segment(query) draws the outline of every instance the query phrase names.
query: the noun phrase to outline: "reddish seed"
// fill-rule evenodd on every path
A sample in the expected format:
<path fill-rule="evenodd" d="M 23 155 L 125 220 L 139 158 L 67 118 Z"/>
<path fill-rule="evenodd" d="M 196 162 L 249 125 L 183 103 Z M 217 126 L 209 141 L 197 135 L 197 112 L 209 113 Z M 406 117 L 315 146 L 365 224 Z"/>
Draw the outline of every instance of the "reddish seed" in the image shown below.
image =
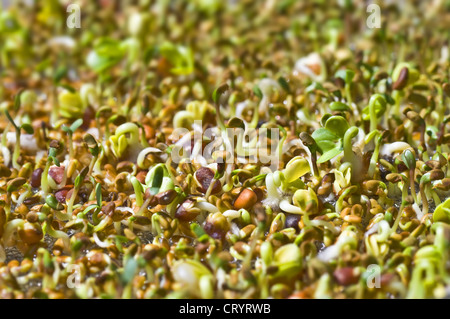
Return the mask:
<path fill-rule="evenodd" d="M 339 285 L 346 286 L 357 283 L 358 282 L 359 276 L 355 275 L 354 273 L 354 269 L 351 267 L 346 267 L 335 270 L 333 274 L 335 279 Z"/>
<path fill-rule="evenodd" d="M 49 176 L 58 184 L 60 184 L 62 182 L 64 174 L 65 167 L 63 166 L 57 167 L 59 166 L 54 166 L 49 169 Z"/>
<path fill-rule="evenodd" d="M 140 183 L 145 184 L 145 179 L 148 172 L 147 170 L 144 170 L 137 173 L 136 177 Z"/>
<path fill-rule="evenodd" d="M 381 276 L 380 283 L 381 287 L 387 286 L 395 277 L 395 275 L 391 273 L 387 273 L 389 274 L 384 274 Z"/>
<path fill-rule="evenodd" d="M 409 71 L 408 68 L 404 67 L 400 72 L 399 76 L 397 80 L 393 85 L 393 89 L 396 90 L 401 90 L 406 87 L 408 80 L 409 75 Z"/>
<path fill-rule="evenodd" d="M 55 196 L 57 200 L 61 203 L 65 203 L 68 196 L 69 192 L 71 189 L 71 187 L 67 187 L 67 186 L 55 192 Z M 70 196 L 72 193 L 71 191 Z"/>
<path fill-rule="evenodd" d="M 214 171 L 207 167 L 201 167 L 201 168 L 197 170 L 195 174 L 197 179 L 201 186 L 201 190 L 204 194 L 207 191 L 211 182 L 214 177 Z M 216 181 L 214 185 L 211 193 L 214 194 L 220 192 L 221 188 L 221 184 L 220 181 Z"/>
<path fill-rule="evenodd" d="M 208 222 L 206 222 L 203 228 L 208 235 L 215 239 L 222 240 L 223 240 L 226 234 L 223 230 L 212 223 Z"/>
<path fill-rule="evenodd" d="M 248 209 L 255 205 L 257 201 L 257 196 L 252 190 L 248 189 L 244 189 L 240 194 L 234 203 L 234 208 L 238 210 L 243 208 Z"/>

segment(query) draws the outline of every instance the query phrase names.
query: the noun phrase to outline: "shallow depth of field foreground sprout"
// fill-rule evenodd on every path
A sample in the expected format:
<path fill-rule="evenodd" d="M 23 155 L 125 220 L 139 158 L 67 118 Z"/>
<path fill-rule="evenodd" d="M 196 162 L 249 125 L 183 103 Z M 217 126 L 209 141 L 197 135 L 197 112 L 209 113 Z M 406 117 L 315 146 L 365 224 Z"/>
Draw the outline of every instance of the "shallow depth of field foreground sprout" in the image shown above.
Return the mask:
<path fill-rule="evenodd" d="M 380 13 L 367 11 L 367 1 L 145 1 L 79 1 L 80 29 L 73 22 L 67 1 L 15 1 L 0 10 L 0 298 L 253 298 L 450 298 L 450 102 L 449 1 L 379 1 Z"/>

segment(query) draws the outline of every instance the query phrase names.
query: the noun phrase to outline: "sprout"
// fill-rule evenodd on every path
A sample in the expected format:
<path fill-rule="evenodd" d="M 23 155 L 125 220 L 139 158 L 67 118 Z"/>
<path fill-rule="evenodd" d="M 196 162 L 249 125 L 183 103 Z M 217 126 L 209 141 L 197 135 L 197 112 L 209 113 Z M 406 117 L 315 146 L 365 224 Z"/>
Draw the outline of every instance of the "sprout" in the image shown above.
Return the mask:
<path fill-rule="evenodd" d="M 76 178 L 74 182 L 74 188 L 71 196 L 68 202 L 67 203 L 67 210 L 66 217 L 71 219 L 73 208 L 74 203 L 79 191 L 82 184 L 84 180 L 88 173 L 89 169 L 88 167 L 84 167 Z"/>
<path fill-rule="evenodd" d="M 326 119 L 324 127 L 318 129 L 313 132 L 312 137 L 315 141 L 317 143 L 318 149 L 322 154 L 320 158 L 318 159 L 317 163 L 323 163 L 330 160 L 341 153 L 343 151 L 344 141 L 344 136 L 349 128 L 348 122 L 344 118 L 340 116 L 331 116 Z M 348 146 L 348 140 L 346 144 Z"/>
<path fill-rule="evenodd" d="M 128 154 L 127 158 L 136 158 L 141 150 L 141 145 L 139 139 L 139 129 L 137 125 L 133 123 L 125 123 L 116 128 L 115 135 L 110 137 L 111 144 L 114 155 L 118 158 L 122 158 L 127 149 Z M 129 135 L 129 137 L 126 136 Z"/>
<path fill-rule="evenodd" d="M 447 198 L 445 201 L 436 207 L 433 213 L 433 221 L 436 222 L 443 222 L 449 224 L 450 224 L 450 198 Z"/>
<path fill-rule="evenodd" d="M 351 89 L 353 79 L 355 75 L 355 72 L 351 70 L 347 69 L 348 70 L 340 70 L 336 72 L 335 77 L 337 78 L 341 78 L 345 83 L 345 89 L 347 102 L 350 106 L 352 104 L 352 100 Z"/>
<path fill-rule="evenodd" d="M 192 51 L 189 47 L 182 46 L 173 44 L 174 43 L 166 42 L 159 47 L 159 51 L 162 56 L 167 59 L 172 66 L 173 66 L 170 70 L 170 72 L 176 75 L 188 75 L 194 71 L 194 59 Z"/>
<path fill-rule="evenodd" d="M 323 82 L 326 78 L 327 74 L 326 73 L 326 68 L 324 63 L 322 59 L 318 53 L 312 53 L 307 56 L 300 59 L 295 63 L 294 69 L 298 72 L 306 75 L 314 81 L 319 82 Z"/>
<path fill-rule="evenodd" d="M 61 92 L 58 96 L 59 112 L 60 117 L 70 118 L 68 119 L 78 118 L 82 117 L 84 110 L 83 103 L 79 93 L 71 91 L 66 89 Z"/>
<path fill-rule="evenodd" d="M 90 163 L 89 168 L 87 175 L 89 176 L 90 175 L 99 156 L 100 150 L 100 148 L 95 138 L 90 134 L 86 134 L 83 138 L 85 144 L 89 150 L 89 151 L 93 156 L 93 157 Z"/>
<path fill-rule="evenodd" d="M 228 84 L 225 83 L 220 86 L 214 90 L 212 98 L 213 98 L 214 104 L 215 105 L 216 113 L 217 123 L 222 132 L 223 131 L 227 130 L 226 129 L 222 115 L 220 109 L 220 98 L 229 88 Z"/>
<path fill-rule="evenodd" d="M 194 260 L 179 260 L 174 263 L 171 270 L 174 277 L 177 281 L 183 283 L 184 288 L 191 294 L 200 298 L 206 298 L 204 299 L 212 298 L 214 280 L 212 275 L 208 269 L 203 265 L 199 262 Z"/>
<path fill-rule="evenodd" d="M 383 115 L 385 114 L 386 108 L 386 104 L 387 104 L 384 96 L 380 94 L 375 94 L 370 97 L 369 105 L 365 108 L 363 110 L 363 119 L 366 120 L 370 120 L 370 132 L 377 130 L 377 119 Z"/>
<path fill-rule="evenodd" d="M 196 121 L 202 121 L 208 111 L 209 113 L 212 109 L 212 106 L 206 101 L 191 101 L 186 106 L 186 110 L 177 112 L 173 118 L 173 124 L 174 128 L 182 128 L 180 127 L 190 128 L 192 124 Z M 216 106 L 218 102 L 217 103 L 214 99 Z M 216 97 L 217 100 L 220 97 Z"/>
<path fill-rule="evenodd" d="M 428 214 L 428 201 L 425 190 L 426 185 L 431 182 L 434 181 L 443 179 L 445 175 L 444 174 L 441 170 L 436 169 L 426 173 L 421 177 L 419 185 L 422 204 L 422 212 L 424 215 Z"/>
<path fill-rule="evenodd" d="M 26 133 L 30 134 L 34 134 L 34 130 L 31 125 L 25 123 L 19 126 L 16 125 L 14 121 L 10 115 L 8 111 L 4 110 L 5 114 L 8 119 L 15 129 L 16 137 L 16 141 L 13 154 L 12 163 L 14 168 L 19 169 L 20 169 L 21 166 L 17 163 L 17 161 L 20 155 L 20 138 L 21 130 L 23 129 Z"/>
<path fill-rule="evenodd" d="M 415 189 L 415 174 L 416 162 L 414 153 L 409 149 L 406 149 L 402 154 L 402 160 L 409 170 L 409 178 L 411 195 L 413 196 L 415 204 L 416 202 L 417 204 L 417 199 Z"/>
<path fill-rule="evenodd" d="M 273 262 L 278 267 L 278 271 L 276 274 L 277 277 L 291 277 L 296 275 L 301 268 L 302 264 L 302 259 L 301 252 L 298 246 L 294 244 L 288 244 L 281 247 L 275 251 Z"/>
<path fill-rule="evenodd" d="M 48 155 L 45 168 L 41 176 L 41 186 L 43 195 L 46 196 L 48 192 L 49 187 L 48 180 L 48 175 L 50 167 L 52 163 L 59 167 L 60 163 L 56 156 L 60 153 L 61 149 L 61 145 L 58 141 L 54 140 L 50 143 L 50 144 Z"/>
<path fill-rule="evenodd" d="M 73 135 L 76 130 L 83 124 L 83 120 L 81 119 L 79 119 L 74 122 L 73 122 L 71 126 L 66 126 L 64 125 L 62 126 L 62 130 L 68 134 L 69 138 L 69 143 L 68 141 L 69 147 L 69 156 L 72 160 L 73 156 Z"/>
<path fill-rule="evenodd" d="M 166 191 L 170 189 L 174 189 L 174 184 L 169 174 L 167 169 L 164 164 L 158 164 L 151 168 L 147 174 L 145 180 L 146 189 L 149 188 L 150 194 L 153 195 Z"/>

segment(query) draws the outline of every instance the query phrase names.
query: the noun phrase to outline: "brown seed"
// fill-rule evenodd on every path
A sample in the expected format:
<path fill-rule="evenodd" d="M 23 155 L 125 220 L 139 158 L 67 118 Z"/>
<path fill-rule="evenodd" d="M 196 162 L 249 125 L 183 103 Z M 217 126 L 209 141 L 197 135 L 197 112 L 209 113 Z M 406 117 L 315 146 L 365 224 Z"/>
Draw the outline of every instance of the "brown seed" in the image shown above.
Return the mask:
<path fill-rule="evenodd" d="M 66 201 L 70 199 L 72 197 L 74 190 L 74 188 L 70 188 L 67 193 L 66 192 L 65 199 Z M 78 193 L 75 199 L 75 201 L 76 203 L 79 199 Z M 60 203 L 64 203 L 66 202 L 62 202 Z"/>
<path fill-rule="evenodd" d="M 151 220 L 147 217 L 143 216 L 135 216 L 135 223 L 139 224 L 140 225 L 149 225 L 151 224 Z"/>
<path fill-rule="evenodd" d="M 257 197 L 257 202 L 259 202 L 263 200 L 264 198 L 264 192 L 261 188 L 257 187 L 256 186 L 253 190 Z"/>
<path fill-rule="evenodd" d="M 361 217 L 353 215 L 348 215 L 344 217 L 344 221 L 352 223 L 361 223 Z"/>
<path fill-rule="evenodd" d="M 63 238 L 58 238 L 55 242 L 53 246 L 53 253 L 56 255 L 60 255 L 61 253 L 64 249 L 64 243 L 62 239 Z"/>
<path fill-rule="evenodd" d="M 27 221 L 31 223 L 34 223 L 38 221 L 38 215 L 34 212 L 28 212 L 28 214 L 26 216 Z"/>
<path fill-rule="evenodd" d="M 257 195 L 250 189 L 244 189 L 240 194 L 234 203 L 234 208 L 238 210 L 244 208 L 244 209 L 248 209 L 255 205 L 257 201 Z"/>
<path fill-rule="evenodd" d="M 339 285 L 347 286 L 358 282 L 359 276 L 354 273 L 354 269 L 351 267 L 346 267 L 335 270 L 333 274 L 335 279 Z"/>
<path fill-rule="evenodd" d="M 383 274 L 380 279 L 380 286 L 383 287 L 387 286 L 395 277 L 395 275 L 391 273 L 386 273 L 388 274 Z"/>
<path fill-rule="evenodd" d="M 113 214 L 116 207 L 116 206 L 114 202 L 110 202 L 103 206 L 101 210 L 104 215 L 112 217 Z"/>
<path fill-rule="evenodd" d="M 445 191 L 446 191 L 450 190 L 450 178 L 445 178 L 441 180 L 441 183 L 437 184 L 436 184 L 432 187 L 435 188 Z"/>
<path fill-rule="evenodd" d="M 177 192 L 171 189 L 161 193 L 158 193 L 155 197 L 160 205 L 167 205 L 171 203 L 175 198 L 177 196 Z"/>
<path fill-rule="evenodd" d="M 206 193 L 215 174 L 214 173 L 210 168 L 206 167 L 201 167 L 196 171 L 195 176 L 198 182 L 200 183 L 201 187 L 201 192 Z M 215 194 L 220 192 L 221 190 L 221 185 L 220 181 L 216 181 L 211 192 L 211 194 Z"/>
<path fill-rule="evenodd" d="M 425 163 L 425 164 L 432 169 L 439 169 L 441 166 L 440 162 L 435 160 L 430 160 Z"/>
<path fill-rule="evenodd" d="M 7 183 L 7 190 L 10 192 L 12 192 L 16 190 L 20 187 L 26 183 L 26 179 L 21 177 L 18 177 L 11 180 Z"/>
<path fill-rule="evenodd" d="M 11 175 L 11 171 L 8 167 L 3 164 L 0 164 L 0 177 L 9 177 Z"/>
<path fill-rule="evenodd" d="M 195 203 L 196 202 L 190 199 L 187 199 L 178 207 L 174 217 L 182 221 L 188 222 L 193 220 L 200 214 L 200 210 L 194 207 Z"/>
<path fill-rule="evenodd" d="M 28 212 L 29 211 L 28 207 L 24 204 L 22 204 L 18 206 L 15 209 L 15 213 L 22 215 L 20 216 L 25 216 Z"/>
<path fill-rule="evenodd" d="M 32 224 L 26 222 L 23 229 L 20 229 L 18 233 L 23 242 L 24 242 L 29 245 L 32 245 L 37 243 L 43 238 L 43 234 L 41 230 L 36 227 Z"/>
<path fill-rule="evenodd" d="M 251 235 L 253 231 L 256 227 L 254 224 L 250 224 L 244 227 L 240 230 L 240 235 L 242 239 L 246 238 L 246 237 Z"/>
<path fill-rule="evenodd" d="M 128 228 L 124 229 L 124 233 L 127 238 L 132 241 L 136 239 L 136 235 L 129 229 Z"/>
<path fill-rule="evenodd" d="M 116 176 L 115 181 L 116 187 L 119 192 L 121 192 L 129 190 L 133 187 L 132 186 L 127 177 L 127 173 L 125 172 L 121 172 L 123 173 L 120 173 Z"/>
<path fill-rule="evenodd" d="M 215 239 L 224 240 L 225 236 L 229 229 L 229 225 L 227 219 L 219 212 L 208 216 L 207 220 L 203 228 L 208 235 Z"/>
<path fill-rule="evenodd" d="M 129 173 L 132 173 L 133 171 L 133 166 L 134 164 L 129 161 L 123 161 L 119 163 L 118 164 L 116 168 L 117 172 L 121 172 L 125 171 Z"/>
<path fill-rule="evenodd" d="M 148 125 L 143 124 L 145 125 L 143 125 L 145 133 L 145 137 L 147 140 L 151 139 L 155 137 L 155 132 L 154 128 Z"/>
<path fill-rule="evenodd" d="M 56 140 L 52 140 L 49 145 L 52 149 L 53 148 L 58 149 L 60 146 L 60 142 Z"/>
<path fill-rule="evenodd" d="M 142 170 L 137 173 L 136 177 L 140 183 L 145 184 L 145 179 L 148 172 L 148 170 Z"/>
<path fill-rule="evenodd" d="M 53 166 L 49 169 L 49 173 L 48 175 L 58 184 L 60 184 L 62 182 L 64 174 L 65 167 L 63 166 L 57 167 L 59 166 Z"/>
<path fill-rule="evenodd" d="M 409 72 L 408 68 L 406 67 L 404 67 L 400 72 L 398 79 L 397 79 L 393 85 L 393 89 L 396 90 L 401 90 L 405 88 L 408 82 Z"/>
<path fill-rule="evenodd" d="M 41 186 L 41 178 L 43 170 L 42 168 L 38 168 L 34 170 L 32 174 L 30 183 L 32 187 L 37 188 Z"/>
<path fill-rule="evenodd" d="M 40 200 L 41 199 L 39 195 L 34 195 L 36 196 L 29 197 L 25 199 L 23 203 L 26 205 L 32 205 L 38 203 Z"/>
<path fill-rule="evenodd" d="M 68 196 L 69 192 L 72 188 L 72 187 L 68 185 L 68 186 L 62 188 L 55 192 L 55 196 L 59 203 L 64 203 L 66 202 L 66 198 L 71 198 L 69 197 Z M 70 194 L 71 196 L 73 192 L 71 192 Z"/>
<path fill-rule="evenodd" d="M 430 180 L 433 181 L 439 180 L 444 178 L 445 176 L 444 172 L 439 169 L 435 169 L 430 172 Z"/>

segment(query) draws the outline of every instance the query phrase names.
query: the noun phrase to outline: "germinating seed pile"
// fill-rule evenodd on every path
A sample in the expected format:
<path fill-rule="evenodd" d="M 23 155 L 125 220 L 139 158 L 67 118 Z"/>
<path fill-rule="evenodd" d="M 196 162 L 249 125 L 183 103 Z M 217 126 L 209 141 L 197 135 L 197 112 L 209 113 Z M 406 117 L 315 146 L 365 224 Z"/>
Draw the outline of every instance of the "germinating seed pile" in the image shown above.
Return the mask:
<path fill-rule="evenodd" d="M 80 1 L 77 8 L 54 0 L 15 4 L 0 10 L 0 121 L 1 141 L 0 164 L 0 298 L 442 298 L 450 295 L 450 129 L 449 39 L 450 5 L 448 1 L 380 1 L 380 11 L 367 12 L 366 1 L 133 1 L 133 5 L 120 1 Z M 379 28 L 369 25 L 368 19 L 380 19 Z"/>

